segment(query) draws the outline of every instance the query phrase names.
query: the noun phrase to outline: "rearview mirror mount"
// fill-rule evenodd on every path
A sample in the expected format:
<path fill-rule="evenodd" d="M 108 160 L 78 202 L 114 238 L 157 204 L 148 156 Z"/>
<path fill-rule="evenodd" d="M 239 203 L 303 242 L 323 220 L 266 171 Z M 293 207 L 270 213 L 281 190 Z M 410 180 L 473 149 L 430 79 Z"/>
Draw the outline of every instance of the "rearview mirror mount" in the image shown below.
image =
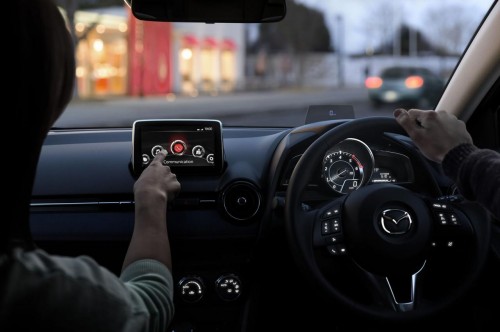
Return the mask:
<path fill-rule="evenodd" d="M 286 11 L 286 0 L 124 0 L 127 5 L 131 8 L 133 14 L 137 19 L 147 21 L 172 22 L 194 22 L 217 23 L 221 22 L 230 23 L 257 23 L 276 22 L 281 20 L 285 17 Z"/>

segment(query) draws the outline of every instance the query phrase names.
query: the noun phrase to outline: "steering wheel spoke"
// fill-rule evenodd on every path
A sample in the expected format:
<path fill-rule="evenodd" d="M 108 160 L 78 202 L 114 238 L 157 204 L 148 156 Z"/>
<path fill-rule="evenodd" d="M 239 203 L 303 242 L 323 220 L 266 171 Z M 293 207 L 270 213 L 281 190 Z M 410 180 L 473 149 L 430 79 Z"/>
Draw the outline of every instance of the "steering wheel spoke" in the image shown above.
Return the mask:
<path fill-rule="evenodd" d="M 425 261 L 420 269 L 414 273 L 408 274 L 389 276 L 382 276 L 371 273 L 361 268 L 360 269 L 370 289 L 372 297 L 380 305 L 396 312 L 407 312 L 415 310 L 420 299 L 420 288 L 419 278 L 425 266 Z"/>

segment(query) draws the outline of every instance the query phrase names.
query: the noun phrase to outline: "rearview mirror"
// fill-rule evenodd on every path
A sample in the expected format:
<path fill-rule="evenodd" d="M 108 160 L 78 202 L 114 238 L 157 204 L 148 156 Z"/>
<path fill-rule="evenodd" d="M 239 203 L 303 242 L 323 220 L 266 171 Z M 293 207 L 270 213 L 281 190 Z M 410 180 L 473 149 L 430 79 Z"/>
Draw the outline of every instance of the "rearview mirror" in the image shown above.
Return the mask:
<path fill-rule="evenodd" d="M 175 22 L 195 22 L 216 23 L 220 22 L 233 23 L 249 23 L 276 22 L 281 20 L 285 17 L 286 11 L 286 0 L 123 0 L 132 10 L 133 15 L 139 20 L 152 21 Z"/>

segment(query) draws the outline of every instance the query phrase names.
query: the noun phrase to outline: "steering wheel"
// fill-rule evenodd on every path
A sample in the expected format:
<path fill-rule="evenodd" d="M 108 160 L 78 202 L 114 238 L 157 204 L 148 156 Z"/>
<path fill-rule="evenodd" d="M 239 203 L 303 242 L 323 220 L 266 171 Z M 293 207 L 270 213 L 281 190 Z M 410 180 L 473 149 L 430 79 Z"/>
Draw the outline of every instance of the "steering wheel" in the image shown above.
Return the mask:
<path fill-rule="evenodd" d="M 304 196 L 312 175 L 316 173 L 327 150 L 347 138 L 355 138 L 357 133 L 369 132 L 378 135 L 396 134 L 407 135 L 394 119 L 387 117 L 373 117 L 351 120 L 337 126 L 324 133 L 308 147 L 298 162 L 290 179 L 285 202 L 285 226 L 292 253 L 299 266 L 310 280 L 327 299 L 335 300 L 359 313 L 375 318 L 398 322 L 408 322 L 429 317 L 452 305 L 468 291 L 479 276 L 487 257 L 490 235 L 490 225 L 489 214 L 479 204 L 465 201 L 452 196 L 447 199 L 394 184 L 371 184 L 365 185 L 350 193 L 315 206 L 304 204 Z M 413 150 L 413 163 L 426 163 L 413 147 L 405 147 L 408 151 Z M 425 176 L 430 181 L 435 181 L 429 171 Z"/>

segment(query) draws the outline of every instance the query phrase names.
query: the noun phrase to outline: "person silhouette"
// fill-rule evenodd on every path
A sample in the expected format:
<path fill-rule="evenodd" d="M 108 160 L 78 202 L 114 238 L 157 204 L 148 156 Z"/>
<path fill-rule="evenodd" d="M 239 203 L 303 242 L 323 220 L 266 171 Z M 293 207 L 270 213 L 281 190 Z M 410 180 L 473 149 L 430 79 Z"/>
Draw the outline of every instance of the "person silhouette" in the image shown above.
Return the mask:
<path fill-rule="evenodd" d="M 10 126 L 19 126 L 15 142 L 5 144 L 4 154 L 16 158 L 9 172 L 11 183 L 5 183 L 4 216 L 1 221 L 0 248 L 0 330 L 32 331 L 37 330 L 62 331 L 166 331 L 174 314 L 170 248 L 166 222 L 167 202 L 177 195 L 181 187 L 174 173 L 161 163 L 166 155 L 165 150 L 158 153 L 134 184 L 135 216 L 134 229 L 119 277 L 88 256 L 68 257 L 53 255 L 37 247 L 32 238 L 29 223 L 31 198 L 38 161 L 45 138 L 55 122 L 63 112 L 72 97 L 75 77 L 75 57 L 72 39 L 61 12 L 52 0 L 18 0 L 6 2 L 4 8 L 16 26 L 8 35 L 11 39 L 5 62 L 17 70 L 3 92 L 15 101 L 13 107 L 3 114 L 3 121 Z"/>

